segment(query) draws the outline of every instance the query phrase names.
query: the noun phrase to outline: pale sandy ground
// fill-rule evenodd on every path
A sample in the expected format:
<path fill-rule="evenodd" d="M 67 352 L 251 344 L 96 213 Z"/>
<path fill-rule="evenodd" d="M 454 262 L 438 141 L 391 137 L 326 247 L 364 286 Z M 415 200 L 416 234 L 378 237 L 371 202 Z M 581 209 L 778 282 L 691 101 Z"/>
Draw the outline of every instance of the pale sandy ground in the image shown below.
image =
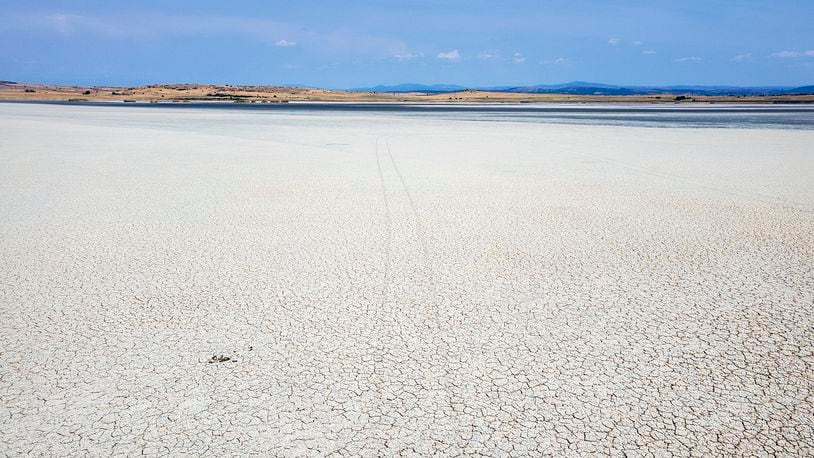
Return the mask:
<path fill-rule="evenodd" d="M 0 104 L 0 453 L 50 455 L 127 453 L 317 455 L 467 454 L 513 455 L 610 453 L 614 455 L 812 455 L 814 443 L 814 131 L 637 128 L 450 121 L 377 115 L 312 115 L 257 112 Z M 235 361 L 208 363 L 214 354 L 230 356 Z"/>

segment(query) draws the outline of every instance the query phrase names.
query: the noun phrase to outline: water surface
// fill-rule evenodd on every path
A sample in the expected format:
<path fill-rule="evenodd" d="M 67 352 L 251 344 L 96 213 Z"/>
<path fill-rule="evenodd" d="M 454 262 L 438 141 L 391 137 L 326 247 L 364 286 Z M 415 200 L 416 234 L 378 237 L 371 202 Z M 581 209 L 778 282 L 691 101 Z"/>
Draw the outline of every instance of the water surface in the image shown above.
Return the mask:
<path fill-rule="evenodd" d="M 612 105 L 590 104 L 422 104 L 303 102 L 265 104 L 206 102 L 172 103 L 90 103 L 44 102 L 49 104 L 135 108 L 164 109 L 199 109 L 324 116 L 328 114 L 339 116 L 352 114 L 471 121 L 504 122 L 518 122 L 649 127 L 698 128 L 761 128 L 814 130 L 814 105 L 775 104 L 771 105 L 735 105 L 731 104 L 681 105 Z"/>

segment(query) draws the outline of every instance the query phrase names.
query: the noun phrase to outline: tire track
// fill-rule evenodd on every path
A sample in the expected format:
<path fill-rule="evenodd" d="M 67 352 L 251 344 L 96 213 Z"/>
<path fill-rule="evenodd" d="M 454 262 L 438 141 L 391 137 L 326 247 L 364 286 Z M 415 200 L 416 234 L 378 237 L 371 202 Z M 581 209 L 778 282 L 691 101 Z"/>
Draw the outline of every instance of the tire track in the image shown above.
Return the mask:
<path fill-rule="evenodd" d="M 385 240 L 384 269 L 380 310 L 384 308 L 389 291 L 390 277 L 390 261 L 392 250 L 392 220 L 389 201 L 383 173 L 379 151 L 379 138 L 377 137 L 375 143 L 375 155 L 381 188 L 384 207 L 384 215 L 386 231 Z M 367 310 L 368 316 L 370 312 L 370 304 L 368 304 Z"/>
<path fill-rule="evenodd" d="M 419 235 L 419 237 L 422 248 L 425 265 L 429 268 L 429 251 L 426 239 L 426 233 L 420 216 L 418 212 L 413 198 L 408 185 L 395 161 L 390 148 L 389 138 L 385 139 L 388 156 L 392 165 L 398 176 L 407 197 L 409 205 L 415 221 Z"/>
<path fill-rule="evenodd" d="M 390 147 L 389 138 L 385 138 L 385 144 L 388 156 L 401 184 L 407 199 L 413 218 L 415 222 L 422 254 L 422 258 L 424 266 L 423 272 L 426 276 L 427 282 L 434 293 L 430 297 L 437 297 L 438 293 L 436 285 L 433 279 L 432 265 L 430 261 L 429 250 L 426 233 L 421 217 L 417 209 L 416 205 L 409 187 L 395 160 Z M 435 321 L 435 326 L 440 328 L 440 316 L 437 304 L 430 302 Z"/>

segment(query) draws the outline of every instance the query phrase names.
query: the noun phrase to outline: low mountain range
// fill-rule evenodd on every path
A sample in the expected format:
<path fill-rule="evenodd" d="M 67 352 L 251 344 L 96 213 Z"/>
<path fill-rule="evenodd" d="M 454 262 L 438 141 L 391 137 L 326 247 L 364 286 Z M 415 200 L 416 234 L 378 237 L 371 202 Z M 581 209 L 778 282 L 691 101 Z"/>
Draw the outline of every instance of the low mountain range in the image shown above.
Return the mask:
<path fill-rule="evenodd" d="M 415 83 L 409 83 L 394 85 L 380 85 L 372 87 L 351 89 L 350 91 L 359 92 L 388 93 L 418 93 L 437 94 L 459 92 L 467 90 L 513 93 L 538 94 L 602 95 L 647 95 L 664 94 L 710 96 L 766 96 L 789 95 L 814 95 L 814 85 L 796 87 L 792 86 L 764 86 L 752 87 L 730 86 L 671 85 L 663 86 L 623 86 L 577 81 L 561 84 L 522 86 L 470 87 L 455 85 L 427 85 Z"/>

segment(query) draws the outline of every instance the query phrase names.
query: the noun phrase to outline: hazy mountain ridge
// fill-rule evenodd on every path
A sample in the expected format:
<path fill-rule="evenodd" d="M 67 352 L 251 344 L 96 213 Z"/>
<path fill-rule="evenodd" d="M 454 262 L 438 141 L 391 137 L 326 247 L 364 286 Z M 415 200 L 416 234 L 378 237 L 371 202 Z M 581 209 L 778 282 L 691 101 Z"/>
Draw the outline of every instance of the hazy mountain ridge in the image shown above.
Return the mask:
<path fill-rule="evenodd" d="M 600 95 L 648 95 L 665 94 L 711 96 L 747 96 L 770 95 L 805 95 L 814 94 L 814 85 L 794 87 L 789 86 L 719 86 L 685 85 L 645 86 L 626 86 L 577 81 L 567 83 L 557 84 L 522 86 L 469 87 L 464 86 L 439 84 L 433 85 L 427 85 L 415 83 L 408 83 L 393 85 L 378 85 L 373 87 L 352 89 L 350 91 L 382 93 L 407 93 L 411 92 L 428 93 L 449 93 L 467 90 L 514 93 L 541 94 Z"/>

